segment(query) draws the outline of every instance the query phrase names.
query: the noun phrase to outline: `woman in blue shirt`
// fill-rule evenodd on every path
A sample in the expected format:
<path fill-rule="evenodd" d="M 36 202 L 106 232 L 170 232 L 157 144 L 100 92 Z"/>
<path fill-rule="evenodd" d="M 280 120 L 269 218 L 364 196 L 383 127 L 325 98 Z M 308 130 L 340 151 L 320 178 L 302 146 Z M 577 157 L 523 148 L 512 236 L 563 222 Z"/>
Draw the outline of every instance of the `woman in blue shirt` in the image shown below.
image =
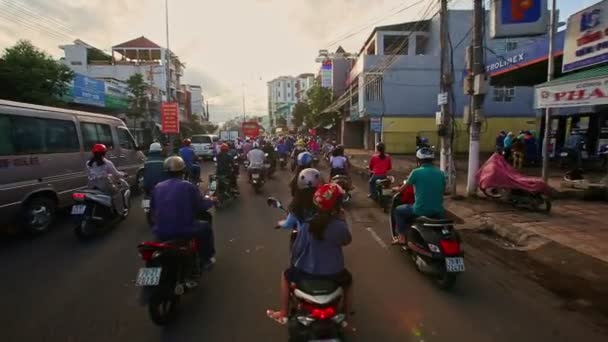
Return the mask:
<path fill-rule="evenodd" d="M 351 243 L 352 237 L 342 210 L 342 198 L 345 192 L 337 184 L 331 183 L 323 185 L 317 189 L 313 197 L 313 202 L 319 212 L 307 223 L 301 226 L 294 244 L 292 254 L 293 265 L 285 271 L 281 278 L 281 307 L 279 311 L 267 310 L 267 316 L 281 324 L 286 324 L 289 301 L 290 283 L 296 283 L 308 279 L 326 279 L 334 281 L 344 288 L 345 293 L 344 300 L 345 312 L 350 312 L 352 295 L 352 277 L 349 271 L 345 268 L 342 248 Z"/>

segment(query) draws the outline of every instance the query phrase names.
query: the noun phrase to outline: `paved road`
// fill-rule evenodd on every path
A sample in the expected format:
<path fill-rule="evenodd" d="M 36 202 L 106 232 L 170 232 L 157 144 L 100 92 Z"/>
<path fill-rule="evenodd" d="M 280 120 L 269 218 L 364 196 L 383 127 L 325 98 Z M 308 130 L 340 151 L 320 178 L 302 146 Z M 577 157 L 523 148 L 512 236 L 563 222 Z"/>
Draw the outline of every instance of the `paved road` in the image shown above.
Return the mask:
<path fill-rule="evenodd" d="M 286 340 L 286 329 L 267 319 L 264 313 L 267 308 L 276 308 L 278 304 L 279 275 L 287 262 L 287 233 L 271 229 L 281 213 L 266 207 L 265 196 L 270 194 L 288 200 L 286 183 L 290 175 L 285 171 L 265 186 L 264 195 L 254 195 L 250 187 L 241 181 L 242 198 L 230 207 L 214 215 L 219 264 L 203 277 L 201 288 L 183 299 L 179 320 L 171 328 L 158 328 L 149 321 L 146 310 L 137 304 L 137 290 L 132 282 L 140 263 L 135 247 L 138 242 L 149 237 L 143 214 L 136 210 L 110 234 L 88 243 L 76 241 L 68 221 L 64 220 L 50 233 L 32 240 L 1 242 L 0 320 L 2 328 L 0 341 L 20 341 L 281 341 Z M 355 278 L 355 304 L 357 313 L 350 325 L 350 341 L 367 341 L 604 341 L 608 340 L 577 314 L 560 308 L 560 302 L 542 289 L 505 269 L 480 251 L 469 248 L 467 252 L 467 271 L 452 294 L 443 292 L 415 271 L 409 261 L 397 250 L 387 246 L 388 234 L 384 215 L 369 202 L 362 193 L 357 193 L 347 216 L 355 238 L 347 250 L 347 263 Z"/>

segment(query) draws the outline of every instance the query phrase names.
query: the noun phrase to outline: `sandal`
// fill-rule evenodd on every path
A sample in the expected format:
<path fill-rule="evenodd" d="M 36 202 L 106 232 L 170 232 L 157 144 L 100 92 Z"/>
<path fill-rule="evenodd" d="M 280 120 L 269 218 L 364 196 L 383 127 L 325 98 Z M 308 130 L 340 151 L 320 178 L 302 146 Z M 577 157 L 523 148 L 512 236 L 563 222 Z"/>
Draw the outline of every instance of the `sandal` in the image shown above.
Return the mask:
<path fill-rule="evenodd" d="M 289 319 L 280 311 L 267 310 L 266 313 L 267 316 L 271 319 L 282 325 L 285 325 Z"/>
<path fill-rule="evenodd" d="M 393 237 L 391 244 L 392 245 L 398 245 L 403 246 L 407 245 L 407 240 L 401 241 L 397 238 Z"/>

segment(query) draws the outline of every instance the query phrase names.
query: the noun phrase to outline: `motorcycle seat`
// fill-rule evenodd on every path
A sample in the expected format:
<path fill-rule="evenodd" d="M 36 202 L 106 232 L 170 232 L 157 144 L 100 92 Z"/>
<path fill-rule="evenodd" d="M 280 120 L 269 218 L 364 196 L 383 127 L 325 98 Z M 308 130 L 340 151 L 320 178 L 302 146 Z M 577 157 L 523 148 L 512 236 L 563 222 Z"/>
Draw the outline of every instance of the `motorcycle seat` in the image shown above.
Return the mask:
<path fill-rule="evenodd" d="M 380 185 L 381 184 L 385 184 L 389 183 L 390 185 L 390 180 L 388 179 L 380 179 L 376 181 L 376 184 Z"/>
<path fill-rule="evenodd" d="M 416 218 L 417 223 L 427 224 L 440 225 L 447 225 L 455 223 L 451 220 L 447 219 L 439 219 L 423 216 Z"/>
<path fill-rule="evenodd" d="M 349 178 L 348 176 L 344 175 L 334 175 L 336 176 L 332 177 L 332 180 L 338 181 L 339 180 L 348 180 Z"/>
<path fill-rule="evenodd" d="M 294 291 L 294 295 L 299 298 L 314 303 L 322 305 L 333 302 L 343 294 L 343 290 L 336 282 L 325 280 L 303 280 L 298 283 Z"/>

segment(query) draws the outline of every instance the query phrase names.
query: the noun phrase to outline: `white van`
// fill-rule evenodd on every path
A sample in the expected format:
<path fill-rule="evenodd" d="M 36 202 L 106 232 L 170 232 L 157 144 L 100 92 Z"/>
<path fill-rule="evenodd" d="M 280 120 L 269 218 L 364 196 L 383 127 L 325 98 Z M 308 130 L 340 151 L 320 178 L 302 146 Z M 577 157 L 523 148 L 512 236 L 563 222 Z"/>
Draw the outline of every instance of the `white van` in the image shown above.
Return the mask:
<path fill-rule="evenodd" d="M 219 141 L 219 137 L 216 135 L 206 134 L 201 135 L 193 135 L 191 138 L 191 145 L 195 151 L 196 155 L 208 159 L 212 159 L 214 155 L 214 150 L 215 144 Z"/>

